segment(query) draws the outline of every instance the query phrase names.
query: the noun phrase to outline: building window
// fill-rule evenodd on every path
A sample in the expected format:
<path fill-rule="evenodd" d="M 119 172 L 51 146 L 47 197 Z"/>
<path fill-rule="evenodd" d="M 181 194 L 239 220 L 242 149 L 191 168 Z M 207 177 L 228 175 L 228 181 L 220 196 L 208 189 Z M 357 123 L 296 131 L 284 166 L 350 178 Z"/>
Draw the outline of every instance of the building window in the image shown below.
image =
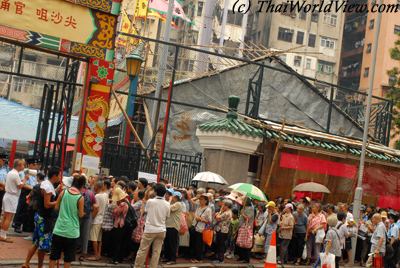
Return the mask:
<path fill-rule="evenodd" d="M 315 47 L 316 39 L 316 35 L 314 34 L 309 34 L 308 45 L 310 47 Z"/>
<path fill-rule="evenodd" d="M 374 27 L 374 19 L 371 19 L 369 23 L 369 28 L 371 31 Z"/>
<path fill-rule="evenodd" d="M 398 35 L 400 34 L 400 25 L 395 25 L 394 28 L 394 33 Z"/>
<path fill-rule="evenodd" d="M 364 69 L 364 74 L 363 75 L 364 77 L 368 77 L 369 75 L 369 68 L 368 67 Z"/>
<path fill-rule="evenodd" d="M 198 3 L 197 12 L 197 16 L 202 16 L 203 7 L 204 3 L 199 1 Z"/>
<path fill-rule="evenodd" d="M 306 58 L 306 62 L 305 67 L 307 69 L 311 69 L 311 64 L 312 62 L 310 58 Z"/>
<path fill-rule="evenodd" d="M 372 44 L 370 43 L 368 44 L 367 45 L 366 53 L 371 53 Z"/>
<path fill-rule="evenodd" d="M 319 14 L 316 10 L 315 12 L 313 12 L 311 16 L 311 20 L 312 22 L 316 22 L 317 23 L 319 18 Z"/>
<path fill-rule="evenodd" d="M 279 27 L 278 34 L 278 40 L 280 40 L 288 42 L 292 42 L 294 32 L 293 30 L 281 27 Z"/>
<path fill-rule="evenodd" d="M 325 37 L 321 37 L 321 44 L 320 42 L 321 47 L 329 48 L 330 49 L 334 49 L 335 47 L 335 40 Z"/>
<path fill-rule="evenodd" d="M 301 44 L 302 46 L 304 37 L 304 32 L 298 31 L 297 33 L 296 44 Z"/>
<path fill-rule="evenodd" d="M 37 58 L 37 55 L 27 54 L 23 54 L 23 58 L 25 61 L 29 61 L 36 62 Z"/>
<path fill-rule="evenodd" d="M 328 13 L 324 15 L 324 23 L 335 27 L 337 23 L 337 15 Z"/>
<path fill-rule="evenodd" d="M 228 11 L 227 23 L 236 25 L 241 26 L 243 18 L 243 13 L 237 12 L 233 13 L 233 11 L 231 10 Z"/>
<path fill-rule="evenodd" d="M 296 16 L 296 14 L 294 10 L 292 12 L 289 4 L 290 3 L 284 3 L 286 2 L 282 3 L 282 8 L 283 12 L 281 12 L 282 15 L 291 16 L 289 17 L 295 18 Z"/>
<path fill-rule="evenodd" d="M 318 72 L 324 73 L 327 74 L 332 74 L 334 70 L 334 63 L 329 62 L 320 60 L 318 62 Z"/>
<path fill-rule="evenodd" d="M 306 20 L 307 14 L 302 8 L 299 13 L 299 19 L 304 20 Z"/>
<path fill-rule="evenodd" d="M 300 56 L 295 56 L 294 59 L 294 66 L 296 67 L 300 67 L 301 65 L 302 57 Z"/>

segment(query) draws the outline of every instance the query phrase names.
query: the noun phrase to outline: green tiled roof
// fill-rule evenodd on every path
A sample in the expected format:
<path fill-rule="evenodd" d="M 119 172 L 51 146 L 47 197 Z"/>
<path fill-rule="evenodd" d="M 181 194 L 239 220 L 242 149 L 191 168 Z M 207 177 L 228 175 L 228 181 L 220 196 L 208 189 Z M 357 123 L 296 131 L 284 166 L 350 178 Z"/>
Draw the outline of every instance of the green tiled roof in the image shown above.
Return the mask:
<path fill-rule="evenodd" d="M 212 132 L 217 131 L 226 131 L 235 134 L 244 135 L 250 137 L 260 137 L 260 138 L 264 137 L 264 130 L 256 128 L 250 125 L 239 119 L 231 118 L 223 118 L 201 124 L 198 128 L 203 131 L 208 131 Z"/>
<path fill-rule="evenodd" d="M 274 130 L 266 129 L 265 132 L 265 137 L 269 139 L 281 139 L 286 142 L 305 146 L 310 147 L 321 148 L 330 151 L 341 153 L 348 153 L 357 157 L 361 156 L 361 150 L 360 148 L 337 142 L 321 140 L 311 137 L 304 136 L 279 132 Z M 400 164 L 400 157 L 380 152 L 375 152 L 368 150 L 366 154 L 368 158 Z"/>

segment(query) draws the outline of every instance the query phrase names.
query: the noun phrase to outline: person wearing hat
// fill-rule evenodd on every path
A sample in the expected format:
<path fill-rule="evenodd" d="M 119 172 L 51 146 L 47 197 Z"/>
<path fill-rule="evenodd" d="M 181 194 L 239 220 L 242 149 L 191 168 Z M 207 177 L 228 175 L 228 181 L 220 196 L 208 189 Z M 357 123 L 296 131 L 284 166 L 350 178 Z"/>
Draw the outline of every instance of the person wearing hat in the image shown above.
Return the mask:
<path fill-rule="evenodd" d="M 115 204 L 115 208 L 113 210 L 113 219 L 114 225 L 112 231 L 113 242 L 111 255 L 112 261 L 115 264 L 121 263 L 123 259 L 123 253 L 124 249 L 122 245 L 124 245 L 124 237 L 125 231 L 124 233 L 125 220 L 129 207 L 127 202 L 128 194 L 123 190 L 119 187 L 114 187 L 111 200 Z"/>
<path fill-rule="evenodd" d="M 279 215 L 276 210 L 276 206 L 275 202 L 271 201 L 269 201 L 266 206 L 267 208 L 267 214 L 268 212 L 266 219 L 260 229 L 258 233 L 266 238 L 265 239 L 264 254 L 268 254 L 269 247 L 273 232 L 275 232 L 277 228 L 278 225 Z"/>
<path fill-rule="evenodd" d="M 2 203 L 3 197 L 5 193 L 5 180 L 7 175 L 9 171 L 9 169 L 7 165 L 7 154 L 3 153 L 1 153 L 0 156 L 0 216 L 2 212 Z"/>
<path fill-rule="evenodd" d="M 295 222 L 294 218 L 292 214 L 293 209 L 293 205 L 291 203 L 287 203 L 284 208 L 283 213 L 281 216 L 281 219 L 279 223 L 279 237 L 281 238 L 280 249 L 280 261 L 283 266 L 286 261 L 287 261 L 288 250 L 291 239 L 292 239 Z"/>
<path fill-rule="evenodd" d="M 210 224 L 212 220 L 212 211 L 209 205 L 209 200 L 207 194 L 203 193 L 198 197 L 199 205 L 195 212 L 195 217 L 193 221 L 192 226 L 190 230 L 190 247 L 192 251 L 191 254 L 193 258 L 191 261 L 193 263 L 197 263 L 201 261 L 203 257 L 203 253 L 204 251 L 205 245 L 202 238 L 202 234 L 207 224 Z"/>
<path fill-rule="evenodd" d="M 34 227 L 33 226 L 33 216 L 32 212 L 29 216 L 28 207 L 26 201 L 26 197 L 29 195 L 33 188 L 37 183 L 36 175 L 37 171 L 37 164 L 38 162 L 36 158 L 27 158 L 26 162 L 28 166 L 24 171 L 24 175 L 27 179 L 25 184 L 21 190 L 21 193 L 19 198 L 17 210 L 14 218 L 13 223 L 14 231 L 18 233 L 22 233 L 22 231 L 28 232 L 32 232 Z"/>
<path fill-rule="evenodd" d="M 164 242 L 164 257 L 167 265 L 176 264 L 176 258 L 178 246 L 180 225 L 180 221 L 182 214 L 183 209 L 183 205 L 181 201 L 182 197 L 181 193 L 177 191 L 173 191 L 170 203 L 170 214 L 166 221 L 166 236 Z"/>

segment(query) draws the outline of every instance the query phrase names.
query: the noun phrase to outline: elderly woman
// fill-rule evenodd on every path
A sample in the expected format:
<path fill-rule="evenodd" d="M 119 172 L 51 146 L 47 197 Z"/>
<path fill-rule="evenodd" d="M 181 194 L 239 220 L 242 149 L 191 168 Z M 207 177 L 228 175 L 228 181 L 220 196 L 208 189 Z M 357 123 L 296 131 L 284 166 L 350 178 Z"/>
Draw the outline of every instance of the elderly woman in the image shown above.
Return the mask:
<path fill-rule="evenodd" d="M 318 241 L 317 237 L 317 233 L 325 230 L 326 226 L 326 219 L 324 215 L 321 210 L 321 205 L 318 203 L 314 203 L 311 207 L 311 213 L 308 218 L 308 223 L 306 236 L 307 244 L 307 265 L 310 265 L 311 259 L 315 261 L 318 257 L 321 250 L 321 246 L 323 241 Z"/>
<path fill-rule="evenodd" d="M 265 240 L 264 251 L 267 256 L 268 253 L 270 244 L 273 233 L 276 231 L 278 224 L 279 219 L 279 215 L 277 212 L 276 206 L 275 202 L 271 201 L 266 205 L 266 206 L 268 214 L 262 226 L 258 232 L 259 234 L 264 236 Z"/>
<path fill-rule="evenodd" d="M 232 205 L 232 201 L 228 200 L 224 200 L 219 212 L 217 212 L 215 216 L 216 224 L 215 230 L 216 232 L 216 260 L 222 263 L 224 260 L 224 256 L 226 249 L 226 242 L 228 238 L 228 236 L 230 224 L 232 217 L 232 213 L 231 209 Z"/>
<path fill-rule="evenodd" d="M 203 257 L 204 247 L 205 245 L 202 239 L 202 233 L 206 227 L 206 225 L 210 224 L 212 220 L 212 213 L 211 209 L 208 205 L 208 199 L 207 195 L 203 194 L 198 197 L 199 206 L 196 210 L 195 215 L 190 232 L 190 247 L 192 251 L 192 257 L 193 255 L 192 263 L 197 263 L 201 261 Z"/>
<path fill-rule="evenodd" d="M 250 198 L 247 198 L 245 202 L 244 206 L 241 211 L 239 219 L 239 233 L 241 228 L 245 228 L 246 227 L 251 229 L 251 233 L 253 233 L 254 220 L 255 216 L 255 211 L 254 207 Z M 249 263 L 250 259 L 251 247 L 249 248 L 244 248 L 239 246 L 237 241 L 237 249 L 239 257 L 238 261 L 244 262 L 245 263 Z"/>
<path fill-rule="evenodd" d="M 339 233 L 336 227 L 338 223 L 338 219 L 334 216 L 329 216 L 327 222 L 329 228 L 326 234 L 325 241 L 326 244 L 325 249 L 325 254 L 331 253 L 331 254 L 335 255 L 335 268 L 339 268 L 339 262 L 341 258 L 341 250 Z"/>
<path fill-rule="evenodd" d="M 293 205 L 291 203 L 287 203 L 284 208 L 283 213 L 281 216 L 281 219 L 279 223 L 279 236 L 281 240 L 280 247 L 280 261 L 282 265 L 287 261 L 288 249 L 290 242 L 292 238 L 294 225 L 295 225 L 295 221 L 293 216 L 292 213 L 293 209 Z"/>

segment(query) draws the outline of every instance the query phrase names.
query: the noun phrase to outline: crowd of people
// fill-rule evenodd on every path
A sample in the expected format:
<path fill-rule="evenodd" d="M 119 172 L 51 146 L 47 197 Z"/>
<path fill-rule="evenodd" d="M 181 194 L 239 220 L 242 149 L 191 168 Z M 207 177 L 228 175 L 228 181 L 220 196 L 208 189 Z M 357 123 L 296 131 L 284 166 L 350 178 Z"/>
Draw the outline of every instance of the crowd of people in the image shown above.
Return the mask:
<path fill-rule="evenodd" d="M 321 263 L 320 254 L 334 254 L 336 267 L 349 264 L 353 254 L 360 265 L 372 267 L 375 256 L 381 256 L 385 267 L 393 268 L 399 265 L 400 256 L 399 239 L 400 220 L 397 212 L 366 206 L 361 207 L 362 219 L 356 224 L 352 212 L 352 207 L 345 203 L 323 204 L 307 197 L 297 200 L 278 198 L 274 201 L 267 202 L 249 198 L 239 193 L 230 192 L 225 189 L 199 188 L 194 185 L 187 188 L 174 187 L 165 178 L 158 183 L 150 183 L 145 179 L 131 180 L 127 177 L 89 176 L 77 172 L 68 177 L 62 177 L 59 167 L 50 167 L 46 174 L 40 172 L 37 161 L 16 159 L 10 171 L 4 166 L 4 156 L 0 154 L 0 190 L 2 205 L 2 217 L 0 235 L 0 242 L 13 242 L 7 235 L 11 224 L 16 232 L 32 232 L 33 245 L 27 254 L 23 267 L 28 268 L 32 257 L 38 253 L 38 267 L 42 267 L 45 256 L 49 253 L 49 267 L 53 268 L 62 256 L 66 268 L 79 256 L 79 260 L 96 261 L 107 258 L 113 263 L 129 262 L 140 268 L 149 260 L 151 268 L 157 267 L 160 260 L 167 264 L 174 264 L 179 256 L 195 264 L 208 259 L 221 264 L 227 259 L 233 259 L 247 264 L 252 257 L 263 262 L 269 252 L 272 237 L 276 235 L 278 261 L 282 266 L 288 263 L 296 265 L 304 264 L 316 267 Z M 357 239 L 357 247 L 352 249 L 352 238 Z"/>

